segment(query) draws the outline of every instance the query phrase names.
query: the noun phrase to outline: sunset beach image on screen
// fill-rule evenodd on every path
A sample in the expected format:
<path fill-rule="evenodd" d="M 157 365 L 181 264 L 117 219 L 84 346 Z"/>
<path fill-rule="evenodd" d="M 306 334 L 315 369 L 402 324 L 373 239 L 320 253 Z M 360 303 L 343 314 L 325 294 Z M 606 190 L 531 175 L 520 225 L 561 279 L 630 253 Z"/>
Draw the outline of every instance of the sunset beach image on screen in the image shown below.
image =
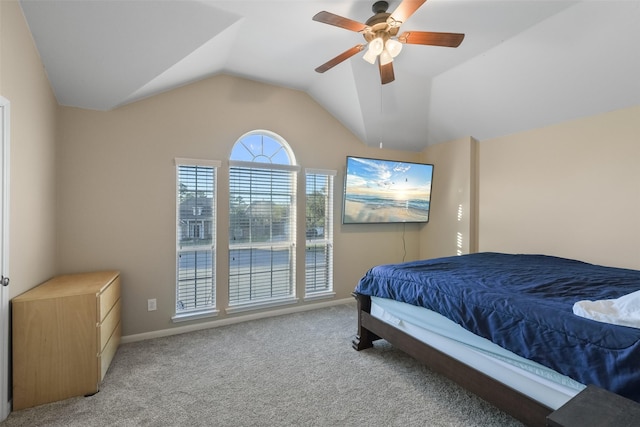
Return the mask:
<path fill-rule="evenodd" d="M 428 164 L 348 156 L 347 160 L 343 206 L 343 224 L 372 223 L 393 223 L 428 222 L 430 205 L 433 171 L 433 165 Z"/>

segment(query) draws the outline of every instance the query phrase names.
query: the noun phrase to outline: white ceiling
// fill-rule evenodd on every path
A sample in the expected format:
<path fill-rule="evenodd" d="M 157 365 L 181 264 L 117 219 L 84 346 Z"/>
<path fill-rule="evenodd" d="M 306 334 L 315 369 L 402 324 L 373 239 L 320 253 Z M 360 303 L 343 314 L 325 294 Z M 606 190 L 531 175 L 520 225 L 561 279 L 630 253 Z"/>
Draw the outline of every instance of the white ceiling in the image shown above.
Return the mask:
<path fill-rule="evenodd" d="M 377 67 L 364 62 L 359 54 L 321 75 L 314 68 L 364 40 L 360 34 L 311 20 L 322 9 L 363 23 L 372 15 L 373 0 L 328 1 L 298 0 L 215 1 L 207 0 L 21 0 L 21 5 L 59 104 L 97 110 L 108 110 L 216 74 L 225 73 L 303 91 L 309 94 L 367 145 L 418 151 L 428 145 L 466 136 L 484 139 L 640 104 L 640 0 L 571 1 L 561 0 L 428 0 L 400 29 L 465 33 L 466 37 L 458 49 L 407 44 L 394 62 L 395 82 L 381 86 Z M 400 0 L 391 0 L 389 13 L 396 8 Z"/>

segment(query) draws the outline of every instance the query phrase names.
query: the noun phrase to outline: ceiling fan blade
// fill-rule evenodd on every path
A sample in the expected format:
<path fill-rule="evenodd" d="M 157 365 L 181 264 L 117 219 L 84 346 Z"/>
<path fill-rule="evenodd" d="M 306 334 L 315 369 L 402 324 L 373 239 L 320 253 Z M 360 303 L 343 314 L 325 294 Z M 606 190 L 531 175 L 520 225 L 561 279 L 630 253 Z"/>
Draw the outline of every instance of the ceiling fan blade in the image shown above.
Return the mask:
<path fill-rule="evenodd" d="M 322 11 L 314 15 L 312 19 L 315 21 L 332 25 L 356 32 L 360 32 L 364 31 L 367 27 L 367 25 L 326 11 Z"/>
<path fill-rule="evenodd" d="M 439 46 L 448 47 L 458 47 L 464 39 L 465 34 L 453 33 L 431 32 L 413 31 L 409 31 L 401 34 L 398 39 L 401 43 Z"/>
<path fill-rule="evenodd" d="M 420 6 L 426 2 L 426 0 L 403 0 L 390 16 L 390 18 L 403 24 Z"/>
<path fill-rule="evenodd" d="M 323 73 L 356 54 L 364 49 L 365 46 L 363 44 L 359 44 L 349 49 L 332 59 L 323 64 L 314 70 L 319 73 Z"/>
<path fill-rule="evenodd" d="M 390 62 L 382 66 L 378 60 L 381 80 L 381 84 L 386 84 L 391 82 L 395 80 L 393 65 L 393 62 Z"/>

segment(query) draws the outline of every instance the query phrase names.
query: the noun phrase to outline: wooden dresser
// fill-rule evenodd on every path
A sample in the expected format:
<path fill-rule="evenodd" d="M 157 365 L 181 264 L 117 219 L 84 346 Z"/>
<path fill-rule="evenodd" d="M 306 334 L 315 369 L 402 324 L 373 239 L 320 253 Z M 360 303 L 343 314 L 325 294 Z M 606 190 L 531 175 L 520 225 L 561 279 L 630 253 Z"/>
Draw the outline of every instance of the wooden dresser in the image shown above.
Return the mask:
<path fill-rule="evenodd" d="M 13 409 L 17 410 L 71 397 L 93 394 L 99 390 L 99 386 L 115 354 L 121 338 L 121 284 L 118 270 L 58 276 L 12 299 L 13 381 Z"/>

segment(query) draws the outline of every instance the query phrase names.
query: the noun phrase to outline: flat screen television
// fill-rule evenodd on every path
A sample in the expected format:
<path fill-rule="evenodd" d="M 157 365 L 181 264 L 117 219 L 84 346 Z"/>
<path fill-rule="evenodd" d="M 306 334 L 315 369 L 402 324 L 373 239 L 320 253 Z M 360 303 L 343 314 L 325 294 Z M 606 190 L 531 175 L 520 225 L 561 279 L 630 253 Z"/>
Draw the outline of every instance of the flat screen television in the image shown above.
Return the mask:
<path fill-rule="evenodd" d="M 433 165 L 420 163 L 347 156 L 343 205 L 343 224 L 388 223 L 428 223 L 429 217 L 433 171 Z"/>

